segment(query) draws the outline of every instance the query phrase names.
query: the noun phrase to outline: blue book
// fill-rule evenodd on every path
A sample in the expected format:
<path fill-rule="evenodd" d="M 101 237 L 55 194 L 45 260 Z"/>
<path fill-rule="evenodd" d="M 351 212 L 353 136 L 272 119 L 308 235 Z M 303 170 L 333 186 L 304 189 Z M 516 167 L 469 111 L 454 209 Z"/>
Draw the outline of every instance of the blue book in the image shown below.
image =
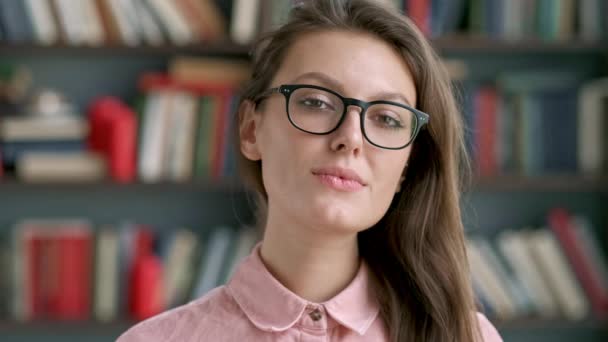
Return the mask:
<path fill-rule="evenodd" d="M 221 172 L 222 177 L 229 178 L 235 177 L 237 172 L 236 161 L 238 146 L 235 146 L 235 135 L 238 128 L 236 127 L 237 123 L 236 112 L 238 109 L 239 101 L 240 97 L 234 94 L 230 99 L 229 109 L 226 115 L 226 142 L 224 162 Z"/>
<path fill-rule="evenodd" d="M 543 155 L 542 167 L 544 172 L 573 173 L 577 171 L 577 143 L 578 139 L 577 134 L 577 93 L 576 89 L 563 89 L 539 93 L 539 99 L 541 107 L 542 123 L 542 129 L 538 132 L 542 135 Z"/>
<path fill-rule="evenodd" d="M 66 140 L 62 141 L 32 141 L 0 142 L 0 149 L 2 152 L 2 161 L 5 166 L 14 166 L 19 157 L 25 153 L 30 152 L 54 152 L 52 153 L 61 152 L 79 152 L 85 150 L 85 143 L 81 140 Z"/>
<path fill-rule="evenodd" d="M 34 31 L 32 23 L 27 13 L 24 1 L 0 0 L 0 21 L 2 24 L 4 33 L 6 40 L 12 43 L 34 42 Z"/>
<path fill-rule="evenodd" d="M 439 12 L 437 20 L 439 21 L 437 27 L 438 35 L 442 35 L 453 32 L 458 31 L 464 19 L 466 6 L 465 0 L 439 0 L 439 3 L 435 0 L 433 2 L 432 11 Z"/>

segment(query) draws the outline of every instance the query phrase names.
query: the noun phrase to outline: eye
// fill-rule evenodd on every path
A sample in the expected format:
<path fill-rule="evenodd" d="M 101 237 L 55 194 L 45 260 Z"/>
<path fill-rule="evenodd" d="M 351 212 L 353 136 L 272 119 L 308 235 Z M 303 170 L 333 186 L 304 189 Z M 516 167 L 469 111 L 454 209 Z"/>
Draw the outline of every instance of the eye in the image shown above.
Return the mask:
<path fill-rule="evenodd" d="M 383 127 L 395 129 L 403 128 L 404 127 L 402 123 L 399 119 L 394 117 L 393 115 L 381 113 L 376 113 L 372 118 L 372 120 L 376 122 L 378 124 Z"/>
<path fill-rule="evenodd" d="M 306 98 L 300 101 L 305 106 L 313 108 L 324 109 L 332 107 L 326 102 L 322 100 L 314 98 Z"/>

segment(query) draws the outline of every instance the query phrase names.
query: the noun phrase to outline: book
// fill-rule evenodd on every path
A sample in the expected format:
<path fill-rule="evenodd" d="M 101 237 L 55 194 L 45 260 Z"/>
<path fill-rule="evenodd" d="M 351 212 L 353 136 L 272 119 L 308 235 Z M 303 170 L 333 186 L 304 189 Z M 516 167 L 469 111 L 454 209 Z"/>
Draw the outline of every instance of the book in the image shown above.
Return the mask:
<path fill-rule="evenodd" d="M 178 57 L 171 60 L 168 67 L 168 74 L 170 78 L 176 82 L 197 85 L 219 85 L 232 87 L 239 86 L 249 79 L 250 75 L 250 66 L 248 62 L 213 58 L 197 57 Z"/>
<path fill-rule="evenodd" d="M 578 152 L 578 169 L 583 173 L 589 175 L 600 175 L 608 169 L 608 145 L 604 136 L 608 133 L 608 78 L 600 78 L 589 82 L 583 85 L 578 93 L 578 120 L 577 124 L 578 134 Z"/>
<path fill-rule="evenodd" d="M 87 121 L 81 117 L 73 115 L 41 116 L 27 116 L 10 116 L 0 117 L 0 140 L 5 141 L 38 141 L 61 140 L 68 140 L 85 139 L 89 131 L 89 126 Z"/>
<path fill-rule="evenodd" d="M 100 181 L 104 179 L 106 175 L 106 165 L 103 159 L 97 154 L 86 152 L 65 153 L 49 152 L 27 152 L 16 163 L 15 167 L 17 179 L 29 183 L 36 183 L 59 182 L 63 183 L 90 182 Z"/>
<path fill-rule="evenodd" d="M 538 264 L 531 262 L 532 258 L 526 242 L 527 229 L 522 231 L 504 230 L 497 236 L 497 242 L 500 250 L 507 260 L 524 287 L 529 294 L 534 304 L 534 310 L 541 318 L 554 318 L 558 316 L 558 307 L 554 297 L 550 292 L 546 291 L 547 285 L 543 277 L 541 276 Z"/>
<path fill-rule="evenodd" d="M 212 289 L 220 285 L 222 278 L 222 273 L 227 264 L 228 253 L 233 242 L 234 234 L 232 228 L 223 226 L 213 229 L 206 242 L 204 249 L 204 253 L 201 262 L 192 299 L 197 299 L 204 295 Z"/>
<path fill-rule="evenodd" d="M 133 181 L 136 176 L 137 144 L 137 121 L 135 113 L 125 104 L 119 99 L 112 97 L 105 97 L 93 101 L 88 111 L 88 115 L 91 126 L 91 133 L 88 139 L 88 144 L 89 148 L 103 156 L 107 165 L 108 173 L 115 182 L 126 183 Z"/>
<path fill-rule="evenodd" d="M 589 305 L 579 284 L 554 235 L 547 228 L 543 228 L 530 232 L 527 242 L 534 262 L 538 263 L 540 272 L 545 278 L 548 290 L 553 293 L 564 317 L 570 320 L 580 320 L 586 318 L 589 312 Z"/>
<path fill-rule="evenodd" d="M 260 6 L 259 0 L 236 0 L 233 5 L 233 9 L 230 32 L 230 36 L 233 41 L 240 44 L 247 44 L 252 42 L 257 32 L 257 23 L 258 13 Z"/>
<path fill-rule="evenodd" d="M 608 288 L 606 285 L 606 280 L 602 278 L 602 274 L 595 263 L 592 260 L 593 256 L 584 244 L 576 230 L 576 223 L 568 211 L 562 208 L 555 208 L 550 211 L 547 219 L 551 229 L 555 234 L 566 256 L 573 268 L 575 273 L 585 292 L 595 314 L 599 317 L 605 317 L 608 312 Z"/>
<path fill-rule="evenodd" d="M 28 320 L 44 318 L 67 320 L 85 320 L 89 318 L 91 297 L 90 296 L 92 256 L 92 232 L 90 224 L 85 220 L 79 219 L 63 220 L 25 220 L 16 224 L 14 228 L 15 259 L 14 287 L 15 299 L 14 303 L 15 317 L 21 320 Z"/>
<path fill-rule="evenodd" d="M 167 254 L 164 259 L 165 269 L 165 289 L 166 293 L 165 298 L 165 306 L 168 308 L 173 308 L 186 302 L 189 298 L 189 292 L 194 278 L 195 268 L 195 259 L 198 246 L 198 239 L 196 235 L 190 231 L 185 229 L 178 229 L 171 234 L 168 242 L 169 246 Z"/>
<path fill-rule="evenodd" d="M 49 45 L 55 43 L 58 39 L 58 31 L 52 15 L 49 1 L 29 0 L 24 1 L 28 15 L 33 27 L 36 42 L 45 45 Z"/>
<path fill-rule="evenodd" d="M 474 277 L 477 277 L 477 283 L 481 288 L 484 294 L 484 298 L 490 302 L 494 311 L 498 318 L 503 319 L 509 319 L 514 317 L 517 313 L 517 308 L 509 293 L 505 283 L 498 273 L 495 265 L 490 263 L 490 260 L 486 254 L 487 250 L 480 245 L 477 239 L 469 239 L 466 244 L 468 257 L 470 262 L 470 268 Z"/>
<path fill-rule="evenodd" d="M 98 232 L 96 238 L 95 261 L 94 298 L 93 311 L 95 319 L 104 322 L 114 321 L 118 318 L 119 310 L 119 278 L 120 274 L 119 269 L 120 258 L 119 249 L 119 236 L 117 231 L 111 226 L 102 226 Z"/>
<path fill-rule="evenodd" d="M 187 23 L 186 19 L 175 2 L 159 0 L 146 0 L 151 9 L 152 8 L 167 30 L 170 41 L 177 45 L 183 45 L 194 42 L 195 35 L 191 30 Z"/>

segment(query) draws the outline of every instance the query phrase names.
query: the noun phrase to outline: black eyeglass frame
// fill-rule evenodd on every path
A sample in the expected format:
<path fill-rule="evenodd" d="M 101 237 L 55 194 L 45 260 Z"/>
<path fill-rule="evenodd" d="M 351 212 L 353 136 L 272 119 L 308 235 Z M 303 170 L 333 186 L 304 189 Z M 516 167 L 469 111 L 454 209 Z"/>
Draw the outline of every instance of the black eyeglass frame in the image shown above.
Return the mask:
<path fill-rule="evenodd" d="M 304 84 L 285 84 L 278 87 L 270 88 L 255 99 L 254 102 L 256 106 L 262 101 L 274 93 L 279 93 L 285 96 L 286 113 L 289 121 L 295 128 L 307 133 L 317 135 L 326 135 L 330 134 L 339 128 L 346 116 L 347 110 L 349 106 L 356 106 L 361 108 L 360 115 L 360 126 L 365 139 L 371 144 L 380 148 L 392 150 L 398 150 L 403 149 L 410 145 L 415 139 L 423 127 L 429 122 L 430 116 L 426 113 L 401 103 L 391 101 L 379 100 L 369 102 L 352 98 L 347 98 L 332 90 L 320 86 Z M 310 88 L 325 91 L 330 93 L 341 99 L 344 105 L 344 109 L 340 119 L 334 128 L 326 132 L 321 133 L 308 131 L 300 127 L 293 121 L 289 112 L 289 103 L 291 94 L 299 88 Z M 411 138 L 405 145 L 398 147 L 387 147 L 376 144 L 369 139 L 365 130 L 364 123 L 365 113 L 370 106 L 377 104 L 388 104 L 397 106 L 408 110 L 414 113 L 416 120 L 416 126 Z"/>

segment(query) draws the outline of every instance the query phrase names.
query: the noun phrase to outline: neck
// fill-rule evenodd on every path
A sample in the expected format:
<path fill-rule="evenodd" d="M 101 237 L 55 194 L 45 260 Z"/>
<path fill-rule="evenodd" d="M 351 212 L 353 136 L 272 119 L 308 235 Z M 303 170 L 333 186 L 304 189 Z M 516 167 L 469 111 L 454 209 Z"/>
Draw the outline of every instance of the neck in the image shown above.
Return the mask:
<path fill-rule="evenodd" d="M 356 233 L 342 234 L 333 236 L 319 227 L 305 227 L 285 224 L 279 225 L 277 221 L 272 221 L 269 216 L 260 253 L 263 261 L 275 278 L 291 291 L 300 297 L 314 303 L 322 303 L 332 298 L 348 286 L 355 276 L 360 265 Z"/>

